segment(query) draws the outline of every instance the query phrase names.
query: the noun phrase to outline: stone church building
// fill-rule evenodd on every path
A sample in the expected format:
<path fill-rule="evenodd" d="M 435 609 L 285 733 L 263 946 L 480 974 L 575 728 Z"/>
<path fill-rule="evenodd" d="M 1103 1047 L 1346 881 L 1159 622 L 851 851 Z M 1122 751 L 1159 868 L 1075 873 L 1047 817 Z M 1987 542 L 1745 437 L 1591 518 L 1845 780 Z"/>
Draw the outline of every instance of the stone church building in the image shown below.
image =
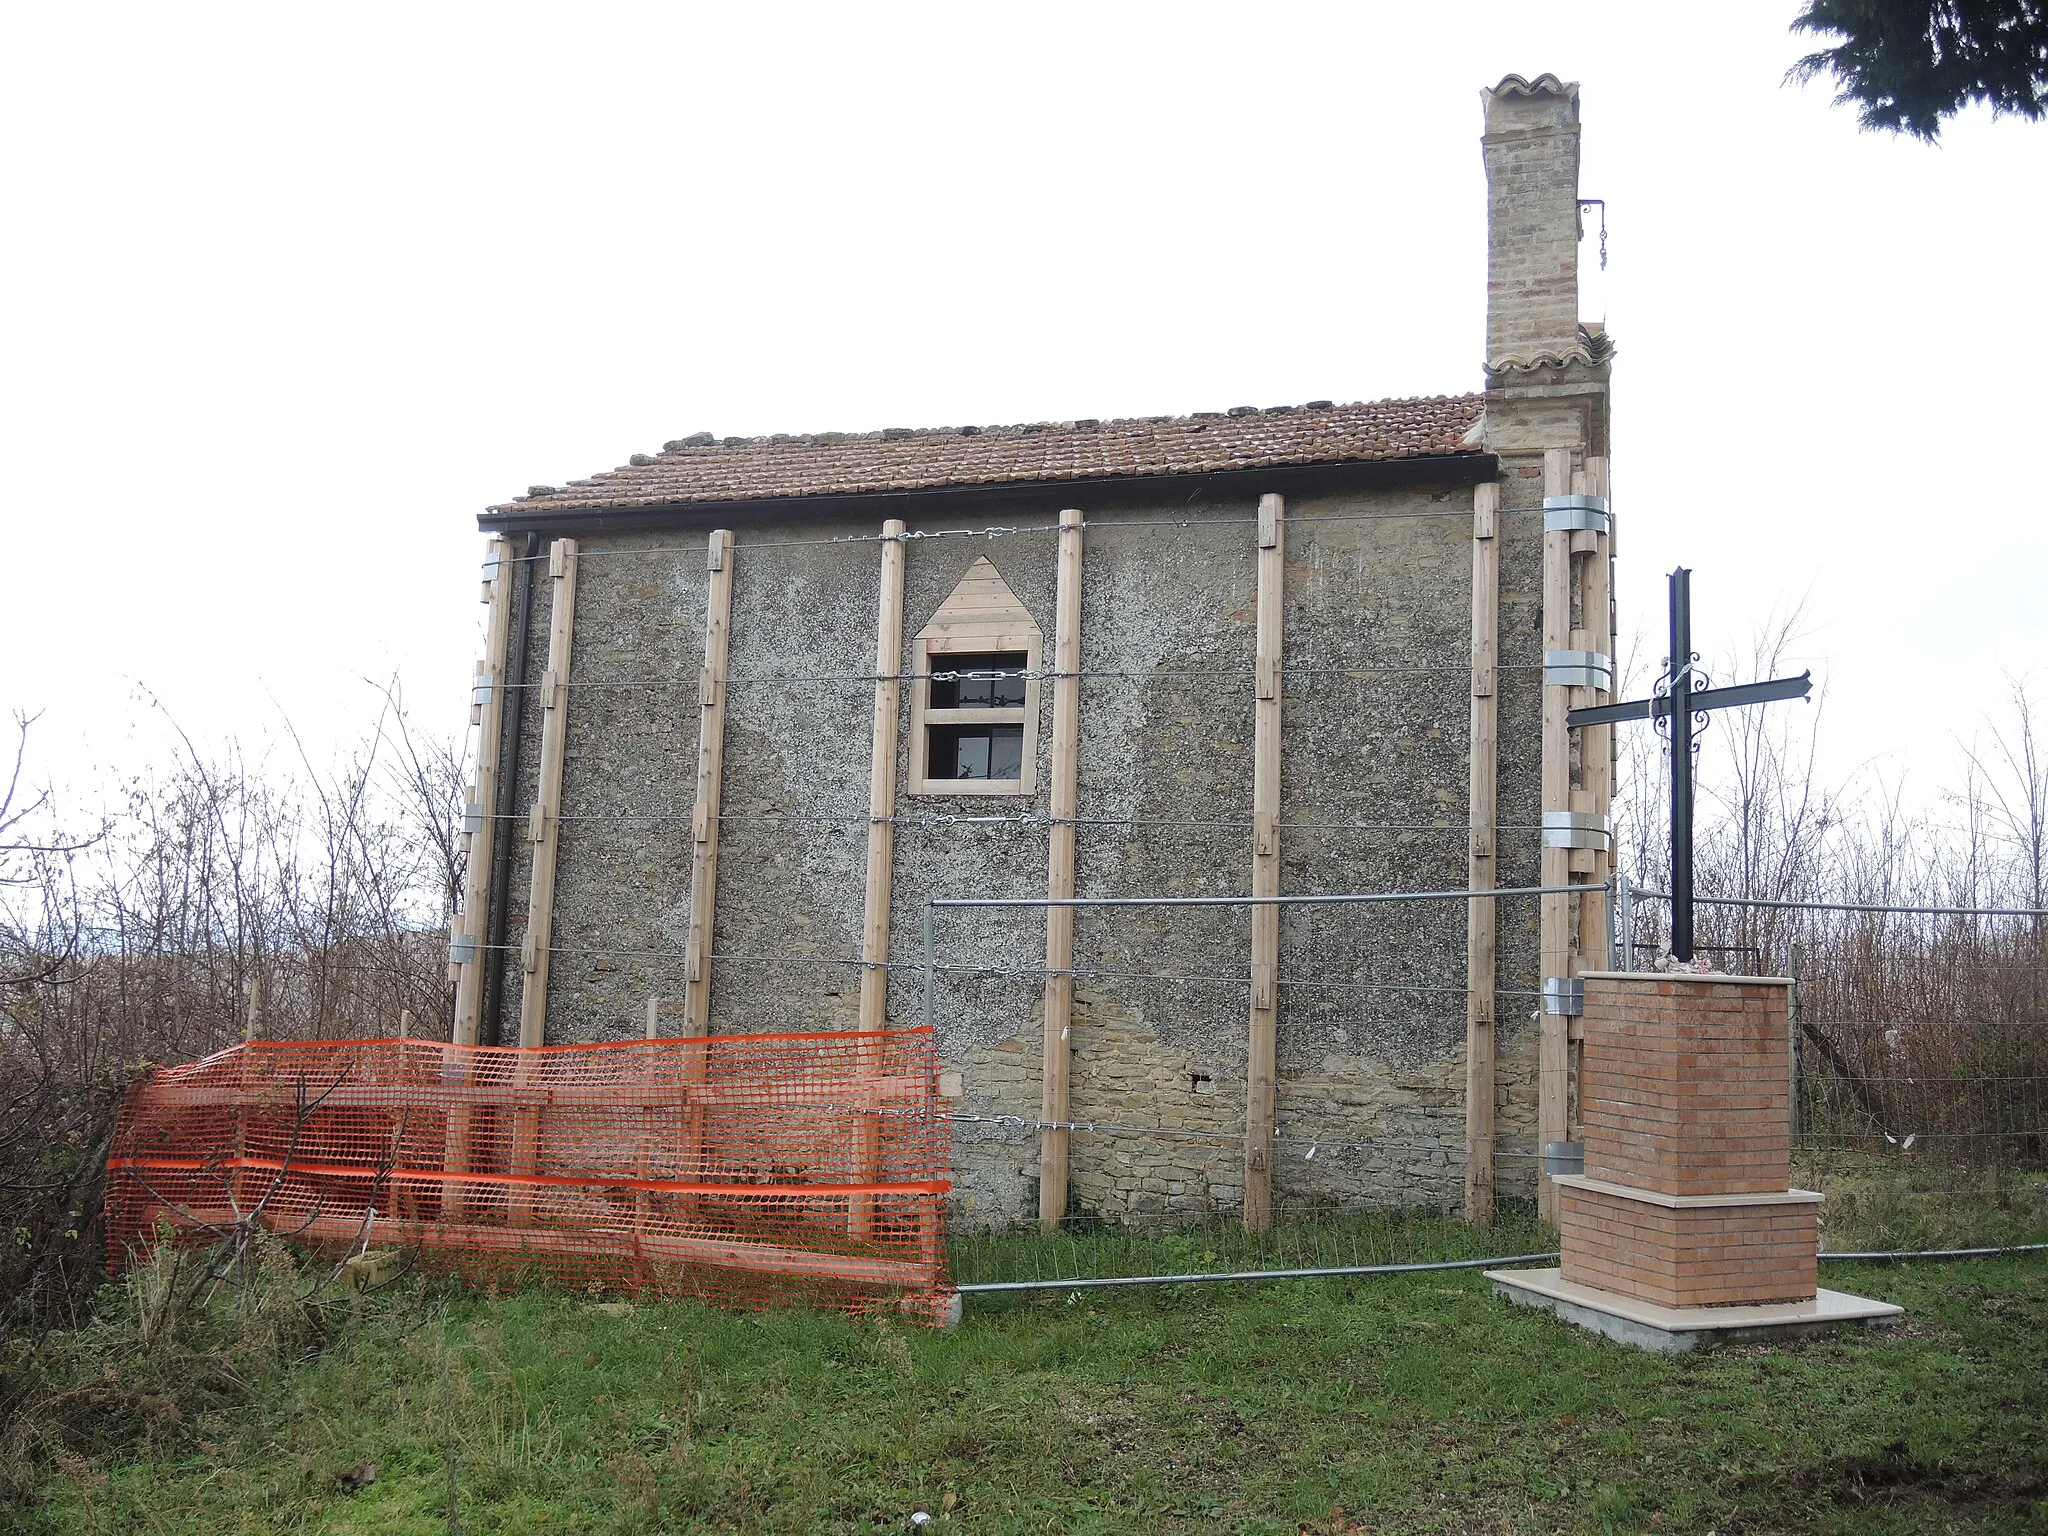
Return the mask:
<path fill-rule="evenodd" d="M 622 467 L 487 509 L 487 650 L 474 691 L 480 765 L 468 815 L 468 883 L 452 949 L 458 1041 L 538 1044 L 729 1032 L 935 1027 L 953 1113 L 956 1220 L 1242 1214 L 1253 1226 L 1304 1203 L 1461 1204 L 1483 1218 L 1501 1193 L 1538 1194 L 1537 1147 L 1571 1134 L 1575 974 L 1604 965 L 1610 730 L 1567 731 L 1564 710 L 1610 696 L 1609 342 L 1579 321 L 1579 88 L 1547 74 L 1482 92 L 1489 212 L 1486 353 L 1480 390 L 1460 397 L 1230 408 L 1174 417 L 675 441 Z M 1288 905 L 926 907 L 932 898 L 1159 898 L 1436 892 L 1432 900 Z M 1470 900 L 1468 890 L 1574 885 L 1595 891 Z"/>

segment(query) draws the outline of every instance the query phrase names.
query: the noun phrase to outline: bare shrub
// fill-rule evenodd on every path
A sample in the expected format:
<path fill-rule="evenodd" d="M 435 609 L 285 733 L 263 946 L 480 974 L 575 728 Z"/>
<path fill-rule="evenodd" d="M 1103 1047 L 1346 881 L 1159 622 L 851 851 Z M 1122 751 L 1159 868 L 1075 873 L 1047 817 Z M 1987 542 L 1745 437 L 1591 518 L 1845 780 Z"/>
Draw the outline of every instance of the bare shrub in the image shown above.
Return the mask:
<path fill-rule="evenodd" d="M 104 1161 L 122 1086 L 146 1063 L 194 1060 L 256 1033 L 268 1039 L 394 1035 L 408 1013 L 416 1035 L 447 1035 L 452 1007 L 446 976 L 446 931 L 462 872 L 458 837 L 464 761 L 460 744 L 433 740 L 408 722 L 396 689 L 386 688 L 373 726 L 332 768 L 317 767 L 286 724 L 294 760 L 282 766 L 232 743 L 208 753 L 178 731 L 179 751 L 165 767 L 122 784 L 117 801 L 84 835 L 66 836 L 50 799 L 21 788 L 31 721 L 17 721 L 16 764 L 0 814 L 0 1189 L 0 1330 L 78 1321 L 106 1269 L 97 1215 Z"/>
<path fill-rule="evenodd" d="M 1801 976 L 1803 1131 L 1810 1144 L 1954 1164 L 2040 1168 L 2048 1157 L 2048 918 L 1932 911 L 1833 911 L 1705 905 L 1696 914 L 1696 950 L 1728 970 Z M 2004 712 L 1964 748 L 1961 782 L 1928 810 L 1909 810 L 1901 785 L 1875 780 L 1867 790 L 1829 790 L 1818 783 L 1814 751 L 1821 711 L 1782 706 L 1717 714 L 1704 740 L 1695 853 L 1695 887 L 1702 895 L 1850 907 L 2042 910 L 2048 864 L 2048 768 L 2034 683 L 2013 678 Z M 1651 731 L 1623 732 L 1616 832 L 1621 861 L 1654 888 L 1668 889 L 1667 756 Z M 1730 677 L 1766 677 L 1780 672 L 1797 636 L 1797 613 L 1769 629 L 1724 672 Z M 1648 901 L 1640 907 L 1635 942 L 1653 953 L 1667 938 L 1664 907 Z M 1639 637 L 1631 684 L 1655 674 Z"/>

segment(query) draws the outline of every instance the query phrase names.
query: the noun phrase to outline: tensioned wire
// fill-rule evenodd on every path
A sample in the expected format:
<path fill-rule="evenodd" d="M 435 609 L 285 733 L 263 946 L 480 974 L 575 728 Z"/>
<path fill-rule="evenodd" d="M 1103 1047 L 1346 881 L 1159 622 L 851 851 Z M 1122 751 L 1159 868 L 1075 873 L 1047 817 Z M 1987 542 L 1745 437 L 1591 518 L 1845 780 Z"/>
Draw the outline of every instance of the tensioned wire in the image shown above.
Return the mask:
<path fill-rule="evenodd" d="M 922 828 L 981 825 L 1082 826 L 1200 828 L 1249 831 L 1255 823 L 1247 819 L 1120 817 L 1054 817 L 1044 813 L 976 814 L 925 813 L 879 817 L 868 813 L 848 811 L 840 813 L 720 812 L 714 820 L 744 823 L 837 824 L 873 823 Z M 1432 833 L 1468 835 L 1470 826 L 1445 822 L 1420 823 L 1282 822 L 1277 824 L 1281 830 L 1352 832 Z M 562 822 L 686 822 L 694 820 L 694 812 L 653 812 L 558 813 L 550 819 Z M 515 822 L 529 820 L 530 812 L 476 812 L 473 819 Z M 1540 824 L 1494 823 L 1493 831 L 1539 831 Z"/>
<path fill-rule="evenodd" d="M 867 533 L 808 539 L 778 540 L 733 540 L 734 553 L 753 550 L 953 539 L 996 539 L 1001 537 L 1061 532 L 1062 528 L 1111 528 L 1180 529 L 1205 526 L 1252 526 L 1258 522 L 1256 515 L 1219 517 L 1089 518 L 1078 524 L 1050 523 L 988 526 L 972 529 L 907 530 L 903 535 Z M 1284 524 L 1387 521 L 1442 517 L 1471 518 L 1471 506 L 1443 508 L 1422 508 L 1368 513 L 1283 515 Z M 578 558 L 675 554 L 704 555 L 707 543 L 577 550 Z M 551 558 L 545 552 L 534 556 L 508 555 L 499 557 L 502 564 L 537 562 Z M 706 502 L 680 504 L 706 516 L 730 503 Z M 1498 509 L 1502 514 L 1541 513 L 1541 507 Z M 591 515 L 591 509 L 564 509 L 564 517 Z M 804 515 L 800 510 L 790 513 L 792 518 Z"/>
<path fill-rule="evenodd" d="M 1137 980 L 1179 985 L 1249 986 L 1248 976 L 969 964 L 942 964 L 931 967 L 935 973 L 982 978 L 1010 977 Z M 901 970 L 922 974 L 925 968 L 920 960 L 866 960 L 856 956 L 785 954 L 714 953 L 705 958 L 715 963 L 778 965 L 782 964 L 846 966 L 879 971 Z M 1280 978 L 1277 985 L 1315 989 L 1440 993 L 1466 995 L 1471 989 L 1421 982 L 1350 983 L 1299 978 Z M 691 957 L 684 951 L 647 948 L 628 950 L 550 944 L 546 953 L 590 958 L 682 962 Z M 475 949 L 523 953 L 524 944 L 476 944 Z M 1495 988 L 1495 996 L 1539 997 L 1539 991 Z"/>
<path fill-rule="evenodd" d="M 722 686 L 841 684 L 871 685 L 878 682 L 908 682 L 920 680 L 986 680 L 995 678 L 1054 679 L 1070 677 L 1086 680 L 1111 678 L 1144 681 L 1233 679 L 1250 683 L 1253 674 L 1245 668 L 1182 669 L 1081 669 L 1070 672 L 1041 668 L 994 671 L 911 671 L 887 674 L 868 672 L 805 674 L 727 675 L 716 680 Z M 1391 676 L 1468 674 L 1475 670 L 1469 663 L 1411 664 L 1348 663 L 1280 668 L 1284 677 L 1329 677 L 1370 683 Z M 701 688 L 700 675 L 673 675 L 636 678 L 565 678 L 554 685 L 564 689 Z M 1543 671 L 1544 662 L 1499 662 L 1492 670 L 1499 672 Z M 498 684 L 506 689 L 539 689 L 547 686 L 545 680 Z"/>

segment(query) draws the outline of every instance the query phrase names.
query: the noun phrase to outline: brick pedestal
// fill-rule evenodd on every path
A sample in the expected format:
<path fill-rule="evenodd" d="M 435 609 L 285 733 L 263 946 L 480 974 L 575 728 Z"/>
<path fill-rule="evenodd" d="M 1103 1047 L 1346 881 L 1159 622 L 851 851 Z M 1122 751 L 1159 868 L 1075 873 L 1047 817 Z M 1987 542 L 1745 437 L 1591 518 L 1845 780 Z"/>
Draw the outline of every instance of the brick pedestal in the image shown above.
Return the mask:
<path fill-rule="evenodd" d="M 1565 1280 L 1673 1307 L 1807 1300 L 1817 1292 L 1817 1195 L 1790 1189 L 1789 982 L 1776 979 L 1596 974 L 1586 977 L 1580 1086 L 1586 1172 L 1557 1179 Z"/>
<path fill-rule="evenodd" d="M 1817 1290 L 1818 1194 L 1790 1188 L 1790 1070 L 1786 979 L 1594 972 L 1585 977 L 1579 1088 L 1585 1159 L 1583 1174 L 1557 1176 L 1562 1256 L 1560 1269 L 1496 1274 L 1497 1288 L 1623 1338 L 1661 1348 L 1688 1348 L 1704 1334 L 1750 1334 L 1897 1314 L 1898 1308 Z"/>

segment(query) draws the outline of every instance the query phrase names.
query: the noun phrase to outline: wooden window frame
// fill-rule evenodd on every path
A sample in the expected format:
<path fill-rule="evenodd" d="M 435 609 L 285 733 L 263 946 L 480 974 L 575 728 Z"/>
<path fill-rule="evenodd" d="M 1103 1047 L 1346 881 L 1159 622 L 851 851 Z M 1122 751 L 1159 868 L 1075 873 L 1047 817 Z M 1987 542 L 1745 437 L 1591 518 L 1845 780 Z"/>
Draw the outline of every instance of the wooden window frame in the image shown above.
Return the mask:
<path fill-rule="evenodd" d="M 1040 705 L 1040 676 L 1042 638 L 1036 629 L 1019 629 L 919 636 L 914 644 L 915 676 L 912 694 L 909 795 L 1027 796 L 1036 794 Z M 930 705 L 931 672 L 945 670 L 944 659 L 948 655 L 1019 651 L 1025 655 L 1025 697 L 1022 707 L 935 709 Z M 928 774 L 931 727 L 990 725 L 1023 725 L 1020 774 L 1016 780 L 933 778 Z"/>

